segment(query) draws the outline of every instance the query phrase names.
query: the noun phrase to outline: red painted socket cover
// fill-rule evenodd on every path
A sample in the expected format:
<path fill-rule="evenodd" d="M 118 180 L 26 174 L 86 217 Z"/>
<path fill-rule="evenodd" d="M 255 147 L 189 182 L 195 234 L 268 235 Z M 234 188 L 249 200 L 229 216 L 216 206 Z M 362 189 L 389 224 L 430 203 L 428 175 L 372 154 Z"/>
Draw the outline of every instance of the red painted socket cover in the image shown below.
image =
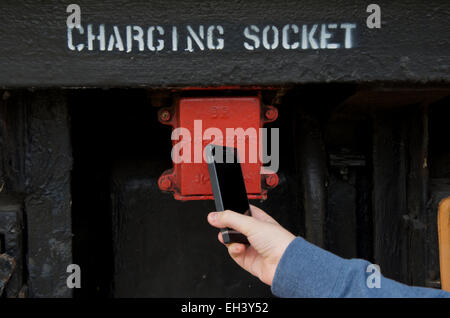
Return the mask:
<path fill-rule="evenodd" d="M 274 173 L 260 174 L 262 165 L 259 154 L 262 150 L 259 146 L 259 129 L 266 123 L 276 120 L 278 113 L 275 107 L 262 105 L 260 97 L 233 97 L 181 98 L 176 100 L 174 106 L 161 109 L 158 113 L 159 122 L 170 125 L 174 128 L 183 128 L 183 137 L 173 141 L 173 146 L 185 140 L 190 153 L 182 151 L 181 155 L 185 160 L 180 163 L 174 163 L 173 168 L 165 171 L 158 180 L 158 185 L 161 190 L 173 192 L 176 200 L 202 200 L 213 199 L 207 164 L 203 158 L 204 147 L 212 141 L 216 144 L 223 144 L 239 148 L 238 142 L 245 142 L 245 153 L 238 151 L 241 160 L 245 158 L 245 162 L 241 163 L 248 196 L 251 199 L 266 199 L 268 189 L 275 187 L 278 183 L 278 176 Z M 217 128 L 221 132 L 222 140 L 211 137 L 210 132 L 217 132 Z"/>

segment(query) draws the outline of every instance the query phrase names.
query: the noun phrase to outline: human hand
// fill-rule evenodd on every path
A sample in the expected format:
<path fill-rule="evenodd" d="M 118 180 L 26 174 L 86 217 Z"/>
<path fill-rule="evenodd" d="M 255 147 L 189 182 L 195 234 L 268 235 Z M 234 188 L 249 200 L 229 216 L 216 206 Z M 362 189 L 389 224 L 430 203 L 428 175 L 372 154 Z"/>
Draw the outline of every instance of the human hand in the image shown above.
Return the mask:
<path fill-rule="evenodd" d="M 228 210 L 223 212 L 213 212 L 208 215 L 208 222 L 213 226 L 219 228 L 228 227 L 240 232 L 246 236 L 251 245 L 249 246 L 239 243 L 226 244 L 229 253 L 235 262 L 248 272 L 257 277 L 263 282 L 271 286 L 277 266 L 284 252 L 289 244 L 295 239 L 294 235 L 285 229 L 271 217 L 262 210 L 255 206 L 251 205 L 252 216 L 248 216 Z M 224 244 L 220 231 L 218 237 L 219 241 Z"/>

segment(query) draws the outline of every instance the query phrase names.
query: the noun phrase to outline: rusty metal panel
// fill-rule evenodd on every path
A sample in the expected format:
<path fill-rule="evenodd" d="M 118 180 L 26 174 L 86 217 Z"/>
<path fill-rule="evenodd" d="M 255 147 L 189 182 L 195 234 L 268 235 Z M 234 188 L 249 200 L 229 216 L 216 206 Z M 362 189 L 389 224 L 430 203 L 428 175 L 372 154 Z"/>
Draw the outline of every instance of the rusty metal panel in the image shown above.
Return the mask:
<path fill-rule="evenodd" d="M 180 136 L 174 136 L 172 157 L 176 156 L 180 157 L 174 160 L 174 168 L 163 173 L 158 183 L 161 190 L 174 192 L 174 197 L 179 200 L 213 199 L 212 192 L 207 165 L 203 157 L 205 145 L 211 143 L 227 145 L 238 149 L 247 191 L 249 198 L 258 199 L 266 198 L 268 189 L 276 186 L 279 178 L 268 170 L 261 174 L 263 166 L 261 155 L 262 151 L 260 143 L 260 128 L 266 123 L 274 121 L 278 115 L 277 109 L 271 106 L 263 105 L 259 96 L 252 97 L 222 97 L 182 98 L 176 101 L 175 106 L 171 108 L 164 108 L 159 111 L 159 119 L 161 123 L 170 125 L 175 129 L 183 129 Z M 211 128 L 220 133 L 220 137 L 213 134 L 207 134 Z"/>

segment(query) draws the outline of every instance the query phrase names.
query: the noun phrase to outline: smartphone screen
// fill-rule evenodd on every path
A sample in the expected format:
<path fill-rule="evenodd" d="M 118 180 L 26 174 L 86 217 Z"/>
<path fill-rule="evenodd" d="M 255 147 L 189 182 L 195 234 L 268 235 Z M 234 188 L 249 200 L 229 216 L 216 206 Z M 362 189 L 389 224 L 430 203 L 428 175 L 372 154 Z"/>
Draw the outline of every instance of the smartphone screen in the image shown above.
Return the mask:
<path fill-rule="evenodd" d="M 211 183 L 215 201 L 216 209 L 218 211 L 230 210 L 251 216 L 251 213 L 241 166 L 238 159 L 237 149 L 229 147 L 225 147 L 216 145 L 208 145 L 206 150 L 207 154 L 208 165 Z M 231 243 L 235 242 L 248 244 L 248 240 L 243 234 L 231 229 L 226 228 L 221 230 L 223 239 L 225 243 Z"/>

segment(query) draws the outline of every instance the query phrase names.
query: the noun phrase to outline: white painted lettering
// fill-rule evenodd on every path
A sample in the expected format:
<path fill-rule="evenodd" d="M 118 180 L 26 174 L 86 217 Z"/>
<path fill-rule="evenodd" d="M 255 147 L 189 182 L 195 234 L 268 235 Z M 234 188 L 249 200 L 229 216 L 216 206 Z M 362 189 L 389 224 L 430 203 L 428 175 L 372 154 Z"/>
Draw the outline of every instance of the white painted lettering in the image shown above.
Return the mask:
<path fill-rule="evenodd" d="M 67 32 L 68 46 L 70 50 L 74 50 L 76 49 L 79 51 L 83 50 L 84 46 L 84 44 L 83 43 L 77 44 L 79 45 L 74 46 L 73 41 L 73 37 L 72 33 L 74 28 L 78 29 L 80 35 L 83 35 L 84 33 L 84 29 L 80 24 L 80 26 L 73 28 L 69 27 L 67 28 Z"/>
<path fill-rule="evenodd" d="M 87 27 L 88 46 L 88 50 L 90 50 L 90 51 L 94 50 L 94 41 L 97 40 L 99 41 L 99 50 L 101 51 L 105 51 L 105 25 L 100 23 L 99 28 L 99 34 L 97 35 L 96 36 L 93 32 L 93 25 L 89 24 Z"/>
<path fill-rule="evenodd" d="M 267 49 L 275 49 L 278 47 L 279 41 L 279 32 L 277 28 L 275 26 L 271 25 L 267 25 L 263 30 L 263 46 Z M 273 38 L 272 43 L 269 43 L 268 36 L 268 34 L 270 30 L 271 30 L 273 34 Z"/>
<path fill-rule="evenodd" d="M 187 37 L 187 48 L 184 50 L 191 52 L 195 51 L 194 50 L 193 45 L 193 39 L 197 45 L 199 49 L 203 51 L 205 49 L 203 41 L 204 39 L 204 26 L 202 25 L 199 26 L 199 30 L 198 34 L 193 30 L 191 26 L 187 25 L 187 30 L 189 34 Z"/>
<path fill-rule="evenodd" d="M 172 28 L 172 51 L 178 51 L 178 35 L 177 28 L 178 27 L 174 26 Z"/>
<path fill-rule="evenodd" d="M 314 35 L 317 29 L 318 25 L 314 24 L 308 33 L 307 27 L 308 29 L 307 25 L 303 25 L 302 32 L 302 49 L 308 49 L 310 45 L 311 49 L 318 49 L 319 47 L 317 42 L 314 37 Z"/>
<path fill-rule="evenodd" d="M 214 30 L 216 29 L 218 34 L 220 35 L 224 35 L 224 30 L 222 26 L 219 25 L 215 26 L 213 25 L 207 28 L 207 45 L 208 49 L 213 50 L 220 50 L 224 48 L 224 39 L 220 37 L 217 38 L 217 45 L 214 45 L 213 40 L 214 42 Z"/>
<path fill-rule="evenodd" d="M 344 23 L 340 25 L 341 29 L 345 29 L 345 48 L 348 49 L 353 47 L 352 30 L 356 28 L 356 24 L 352 23 Z"/>
<path fill-rule="evenodd" d="M 157 40 L 158 44 L 155 48 L 154 41 L 155 39 L 154 34 L 154 30 L 158 31 L 159 35 L 162 36 L 164 35 L 164 29 L 160 26 L 152 26 L 148 28 L 147 35 L 147 46 L 150 51 L 160 51 L 164 49 L 164 41 L 163 39 L 159 39 Z"/>
<path fill-rule="evenodd" d="M 282 32 L 282 45 L 284 49 L 297 49 L 299 46 L 299 41 L 295 41 L 290 44 L 289 43 L 289 32 L 291 29 L 293 33 L 297 35 L 299 34 L 299 29 L 297 25 L 293 24 L 288 24 L 284 26 Z"/>
<path fill-rule="evenodd" d="M 336 49 L 340 48 L 340 44 L 338 43 L 329 43 L 327 42 L 326 48 L 329 49 Z M 336 24 L 328 24 L 328 29 L 337 29 L 338 25 Z M 331 33 L 329 33 L 329 34 L 331 38 L 333 34 Z"/>
<path fill-rule="evenodd" d="M 229 52 L 236 49 L 235 37 L 231 34 L 227 41 L 227 33 L 224 26 L 216 24 L 192 26 L 193 25 L 177 26 L 173 25 L 165 27 L 158 25 L 143 26 L 133 25 L 120 26 L 114 25 L 105 28 L 105 24 L 87 24 L 85 29 L 82 25 L 67 28 L 67 49 L 74 52 L 85 50 L 94 51 L 143 52 L 182 51 L 195 52 L 223 50 L 227 48 Z M 277 49 L 290 50 L 315 50 L 319 49 L 326 50 L 343 48 L 348 49 L 355 47 L 355 35 L 356 23 L 296 24 L 291 23 L 283 25 L 268 24 L 264 25 L 250 25 L 243 27 L 241 36 L 244 49 L 248 51 L 263 50 L 272 51 Z"/>
<path fill-rule="evenodd" d="M 259 29 L 257 26 L 253 25 L 250 26 L 245 28 L 244 31 L 244 35 L 248 40 L 252 40 L 253 41 L 253 45 L 248 43 L 249 42 L 244 42 L 244 47 L 248 50 L 253 50 L 258 49 L 260 45 L 260 41 L 258 36 L 255 34 L 250 33 L 250 30 L 255 31 L 253 32 L 259 33 Z"/>
<path fill-rule="evenodd" d="M 112 51 L 115 48 L 119 50 L 120 51 L 124 51 L 124 47 L 122 39 L 120 33 L 119 28 L 116 26 L 114 26 L 113 29 L 114 32 L 110 36 L 108 43 L 108 51 Z"/>
<path fill-rule="evenodd" d="M 144 51 L 144 44 L 143 35 L 144 33 L 142 28 L 138 26 L 133 26 L 133 31 L 137 31 L 137 35 L 136 33 L 133 37 L 133 41 L 134 40 L 138 42 L 138 44 L 139 51 Z"/>

